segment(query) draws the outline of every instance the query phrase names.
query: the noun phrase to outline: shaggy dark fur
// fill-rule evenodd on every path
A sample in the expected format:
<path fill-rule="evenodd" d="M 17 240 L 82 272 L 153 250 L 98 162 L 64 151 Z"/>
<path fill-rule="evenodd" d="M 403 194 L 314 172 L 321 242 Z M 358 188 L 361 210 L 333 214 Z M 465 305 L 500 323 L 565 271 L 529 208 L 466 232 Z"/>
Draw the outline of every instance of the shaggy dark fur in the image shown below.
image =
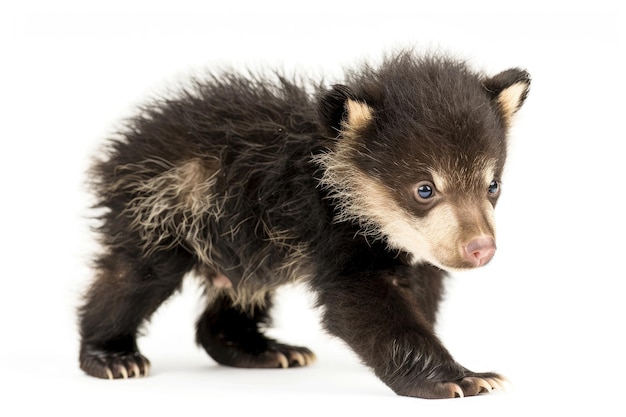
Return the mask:
<path fill-rule="evenodd" d="M 500 172 L 505 158 L 508 117 L 498 94 L 516 83 L 530 84 L 528 74 L 515 68 L 490 79 L 475 73 L 454 59 L 399 53 L 376 68 L 366 66 L 346 76 L 345 84 L 328 89 L 313 85 L 304 86 L 282 77 L 258 77 L 224 73 L 196 83 L 173 98 L 161 99 L 145 107 L 107 147 L 106 156 L 94 165 L 91 175 L 102 213 L 99 228 L 103 250 L 95 262 L 96 277 L 80 309 L 80 366 L 86 373 L 103 379 L 147 375 L 150 363 L 136 348 L 138 329 L 178 287 L 186 274 L 193 272 L 205 281 L 208 305 L 197 324 L 197 342 L 220 364 L 244 367 L 282 367 L 307 365 L 315 358 L 308 349 L 281 344 L 262 335 L 262 328 L 268 324 L 272 293 L 283 284 L 301 279 L 316 293 L 326 330 L 344 340 L 381 379 L 398 394 L 430 398 L 472 395 L 500 387 L 497 374 L 476 374 L 456 363 L 434 334 L 433 327 L 445 272 L 388 243 L 389 237 L 369 226 L 370 220 L 343 213 L 361 203 L 341 197 L 341 172 L 328 176 L 327 158 L 347 136 L 360 145 L 347 165 L 398 194 L 398 205 L 416 217 L 426 217 L 430 209 L 405 196 L 405 187 L 436 158 L 466 156 L 464 169 L 473 170 L 471 155 L 492 155 Z M 349 102 L 367 104 L 372 116 L 363 126 L 350 126 Z M 513 112 L 525 99 L 525 90 Z"/>

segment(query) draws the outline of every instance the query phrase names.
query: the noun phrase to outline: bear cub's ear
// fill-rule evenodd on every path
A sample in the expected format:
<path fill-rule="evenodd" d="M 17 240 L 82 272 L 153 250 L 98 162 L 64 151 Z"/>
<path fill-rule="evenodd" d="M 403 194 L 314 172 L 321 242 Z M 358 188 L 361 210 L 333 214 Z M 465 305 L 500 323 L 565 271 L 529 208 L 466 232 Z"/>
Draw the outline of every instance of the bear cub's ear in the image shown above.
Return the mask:
<path fill-rule="evenodd" d="M 365 128 L 373 118 L 373 110 L 368 104 L 361 100 L 357 99 L 352 91 L 349 87 L 342 85 L 335 85 L 320 97 L 319 108 L 319 116 L 322 123 L 326 129 L 326 133 L 330 136 L 346 135 Z"/>
<path fill-rule="evenodd" d="M 528 94 L 530 88 L 531 78 L 527 71 L 517 68 L 513 68 L 504 71 L 492 77 L 483 80 L 482 83 L 502 116 L 504 121 L 508 125 L 513 116 L 522 105 Z"/>

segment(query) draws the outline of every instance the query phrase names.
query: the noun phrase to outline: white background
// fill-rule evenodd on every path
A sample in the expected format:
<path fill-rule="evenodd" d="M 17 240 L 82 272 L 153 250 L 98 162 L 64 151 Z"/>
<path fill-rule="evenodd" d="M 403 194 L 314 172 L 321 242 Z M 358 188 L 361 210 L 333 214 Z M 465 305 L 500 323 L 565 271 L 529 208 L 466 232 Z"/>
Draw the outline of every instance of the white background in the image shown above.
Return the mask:
<path fill-rule="evenodd" d="M 401 412 L 438 415 L 552 414 L 576 411 L 596 415 L 626 415 L 624 402 L 624 290 L 625 226 L 624 215 L 625 17 L 616 2 L 527 3 L 484 2 L 440 3 L 436 10 L 419 1 L 236 2 L 198 7 L 179 0 L 175 6 L 158 1 L 85 7 L 86 2 L 27 2 L 5 1 L 0 8 L 0 164 L 2 184 L 0 195 L 1 278 L 0 307 L 0 415 L 60 412 L 69 415 L 153 414 L 171 412 L 200 415 L 312 415 L 339 409 L 347 415 Z M 109 382 L 86 377 L 78 369 L 75 309 L 92 273 L 86 265 L 94 245 L 85 220 L 89 198 L 83 185 L 89 160 L 103 139 L 136 104 L 203 69 L 229 65 L 239 68 L 275 67 L 326 78 L 329 83 L 340 81 L 341 71 L 365 58 L 379 59 L 386 50 L 408 45 L 419 51 L 441 49 L 467 59 L 478 69 L 492 74 L 515 65 L 527 68 L 533 77 L 531 94 L 516 120 L 502 197 L 498 208 L 499 252 L 487 268 L 451 277 L 439 325 L 439 335 L 458 361 L 474 371 L 497 370 L 510 378 L 513 387 L 505 394 L 442 402 L 396 397 L 338 341 L 327 337 L 320 330 L 308 296 L 299 289 L 287 289 L 280 298 L 274 334 L 289 342 L 306 344 L 318 353 L 318 362 L 311 368 L 287 370 L 238 370 L 219 367 L 194 345 L 193 323 L 201 307 L 199 289 L 192 280 L 155 315 L 139 345 L 154 365 L 150 379 Z"/>

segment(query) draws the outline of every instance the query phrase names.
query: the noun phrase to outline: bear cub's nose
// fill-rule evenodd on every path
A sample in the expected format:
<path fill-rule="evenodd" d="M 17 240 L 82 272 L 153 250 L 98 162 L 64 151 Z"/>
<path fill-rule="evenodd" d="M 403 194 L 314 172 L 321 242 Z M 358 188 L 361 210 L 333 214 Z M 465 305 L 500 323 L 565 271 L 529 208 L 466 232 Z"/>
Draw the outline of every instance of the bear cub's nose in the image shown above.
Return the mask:
<path fill-rule="evenodd" d="M 488 263 L 492 258 L 496 250 L 495 240 L 491 237 L 481 236 L 470 241 L 463 249 L 463 255 L 466 260 L 476 267 L 482 266 Z"/>

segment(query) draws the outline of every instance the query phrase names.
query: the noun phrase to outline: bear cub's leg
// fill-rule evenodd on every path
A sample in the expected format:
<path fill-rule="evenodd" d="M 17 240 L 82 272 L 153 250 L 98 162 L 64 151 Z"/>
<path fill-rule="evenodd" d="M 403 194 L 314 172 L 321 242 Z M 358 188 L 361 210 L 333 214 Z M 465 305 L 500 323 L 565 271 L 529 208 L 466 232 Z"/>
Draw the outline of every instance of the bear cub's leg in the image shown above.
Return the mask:
<path fill-rule="evenodd" d="M 268 311 L 271 305 L 271 298 L 267 294 L 263 307 L 255 306 L 245 311 L 234 306 L 230 297 L 226 295 L 220 295 L 210 304 L 197 322 L 197 341 L 216 362 L 228 366 L 247 368 L 282 368 L 306 366 L 315 360 L 315 356 L 308 348 L 286 345 L 266 337 L 262 332 L 262 327 L 269 324 L 269 316 Z"/>
<path fill-rule="evenodd" d="M 157 259 L 147 259 L 139 255 L 133 256 L 127 251 L 118 250 L 103 256 L 98 260 L 98 276 L 86 295 L 84 304 L 80 310 L 80 323 L 81 341 L 79 361 L 81 369 L 91 376 L 108 379 L 113 379 L 145 376 L 149 373 L 150 363 L 138 350 L 136 340 L 138 330 L 145 320 L 179 287 L 183 277 L 191 266 L 190 258 L 183 255 L 169 256 L 162 255 Z"/>
<path fill-rule="evenodd" d="M 420 286 L 424 281 L 420 268 L 399 267 L 395 270 L 368 271 L 352 276 L 339 276 L 335 281 L 319 286 L 321 303 L 325 306 L 324 322 L 327 329 L 344 340 L 374 371 L 378 377 L 399 395 L 426 398 L 449 398 L 471 396 L 502 389 L 506 380 L 496 373 L 475 373 L 458 364 L 437 338 L 422 306 L 418 301 L 429 288 Z M 416 284 L 414 289 L 403 284 L 407 280 Z"/>

